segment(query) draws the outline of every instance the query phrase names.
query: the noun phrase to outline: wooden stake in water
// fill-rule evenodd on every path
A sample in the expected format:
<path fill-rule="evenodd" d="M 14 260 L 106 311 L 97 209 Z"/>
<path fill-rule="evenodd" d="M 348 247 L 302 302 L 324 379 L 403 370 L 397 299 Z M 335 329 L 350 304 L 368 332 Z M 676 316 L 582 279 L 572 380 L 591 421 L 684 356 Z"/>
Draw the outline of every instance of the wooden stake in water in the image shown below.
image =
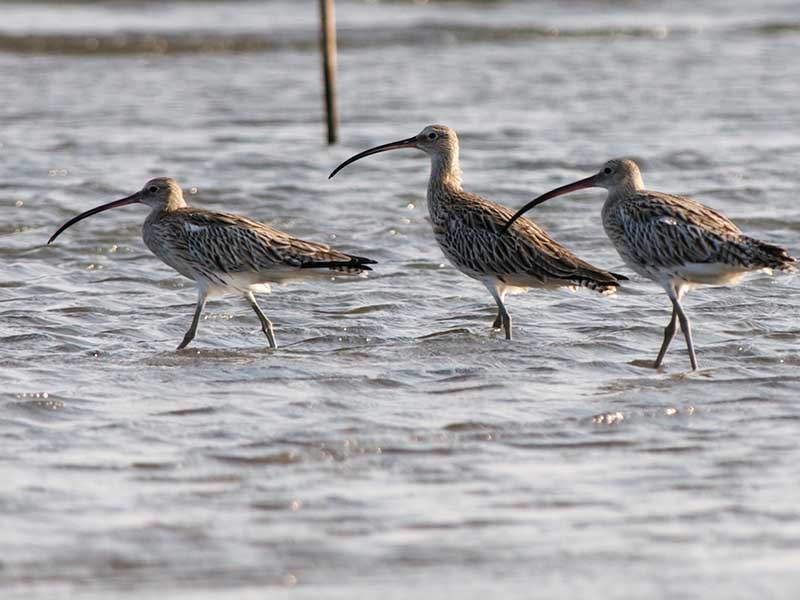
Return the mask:
<path fill-rule="evenodd" d="M 321 46 L 323 57 L 323 73 L 325 89 L 325 101 L 327 125 L 327 137 L 329 145 L 338 142 L 339 113 L 338 115 L 336 83 L 337 51 L 335 12 L 335 0 L 320 0 L 321 32 Z"/>

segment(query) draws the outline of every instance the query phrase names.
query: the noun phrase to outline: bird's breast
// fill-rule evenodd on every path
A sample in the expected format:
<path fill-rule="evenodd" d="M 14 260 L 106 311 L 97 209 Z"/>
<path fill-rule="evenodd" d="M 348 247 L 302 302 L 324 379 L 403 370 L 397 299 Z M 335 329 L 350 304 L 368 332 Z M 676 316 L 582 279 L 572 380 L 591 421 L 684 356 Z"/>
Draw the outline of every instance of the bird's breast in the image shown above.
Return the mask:
<path fill-rule="evenodd" d="M 143 241 L 150 251 L 164 263 L 182 275 L 196 282 L 202 274 L 198 270 L 196 262 L 188 255 L 187 246 L 181 243 L 179 238 L 170 228 L 166 228 L 156 223 L 145 222 L 143 229 Z"/>

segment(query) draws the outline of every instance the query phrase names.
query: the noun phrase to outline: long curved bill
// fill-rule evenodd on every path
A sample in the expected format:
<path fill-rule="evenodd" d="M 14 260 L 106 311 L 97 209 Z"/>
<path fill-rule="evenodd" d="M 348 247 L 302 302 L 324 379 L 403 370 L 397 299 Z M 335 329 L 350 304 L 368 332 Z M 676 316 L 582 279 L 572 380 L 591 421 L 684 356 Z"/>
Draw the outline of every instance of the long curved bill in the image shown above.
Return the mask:
<path fill-rule="evenodd" d="M 78 222 L 97 213 L 111 209 L 139 202 L 141 197 L 141 191 L 132 195 L 94 208 L 82 213 L 63 224 L 50 238 L 47 243 L 50 244 L 66 229 Z"/>
<path fill-rule="evenodd" d="M 352 163 L 360 159 L 370 155 L 392 150 L 406 148 L 417 148 L 417 141 L 416 137 L 410 138 L 377 146 L 357 154 L 349 158 L 336 167 L 329 176 L 329 179 L 333 177 L 342 169 Z"/>
<path fill-rule="evenodd" d="M 584 179 L 559 187 L 545 193 L 526 204 L 514 214 L 510 220 L 505 224 L 501 230 L 501 234 L 506 232 L 513 224 L 518 219 L 525 213 L 536 206 L 552 198 L 559 196 L 578 190 L 597 186 L 596 185 L 598 175 L 594 175 Z"/>

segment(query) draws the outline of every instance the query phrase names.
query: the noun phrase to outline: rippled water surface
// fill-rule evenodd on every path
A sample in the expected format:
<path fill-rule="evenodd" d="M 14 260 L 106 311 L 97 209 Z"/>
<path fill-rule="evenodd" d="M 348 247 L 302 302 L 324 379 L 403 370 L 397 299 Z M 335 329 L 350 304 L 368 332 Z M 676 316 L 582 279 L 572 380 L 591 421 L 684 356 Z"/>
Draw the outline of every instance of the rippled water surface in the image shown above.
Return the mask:
<path fill-rule="evenodd" d="M 494 303 L 482 287 L 445 264 L 426 219 L 427 158 L 413 150 L 370 157 L 327 181 L 329 170 L 358 149 L 412 135 L 428 123 L 442 122 L 460 131 L 465 187 L 515 207 L 546 189 L 592 173 L 606 158 L 624 154 L 640 160 L 648 187 L 692 196 L 732 216 L 747 232 L 799 252 L 800 17 L 795 2 L 523 2 L 369 3 L 339 0 L 342 143 L 329 149 L 323 141 L 315 2 L 4 3 L 0 32 L 0 173 L 0 378 L 0 596 L 13 597 L 311 598 L 796 598 L 800 588 L 800 374 L 798 277 L 753 275 L 740 287 L 696 289 L 687 298 L 702 370 L 690 375 L 683 340 L 676 340 L 661 371 L 637 366 L 655 356 L 670 309 L 660 289 L 636 278 L 611 300 L 583 291 L 534 292 L 508 300 L 517 338 L 509 343 L 490 329 Z M 193 286 L 149 254 L 139 235 L 145 207 L 127 207 L 83 221 L 48 247 L 43 244 L 59 224 L 86 208 L 130 194 L 158 174 L 174 176 L 197 206 L 246 214 L 305 238 L 323 241 L 381 261 L 369 278 L 291 284 L 261 298 L 282 347 L 271 352 L 248 305 L 233 295 L 211 302 L 191 350 L 175 353 L 196 301 Z M 543 205 L 532 215 L 563 243 L 591 262 L 631 275 L 604 236 L 599 217 L 603 194 L 595 189 Z"/>

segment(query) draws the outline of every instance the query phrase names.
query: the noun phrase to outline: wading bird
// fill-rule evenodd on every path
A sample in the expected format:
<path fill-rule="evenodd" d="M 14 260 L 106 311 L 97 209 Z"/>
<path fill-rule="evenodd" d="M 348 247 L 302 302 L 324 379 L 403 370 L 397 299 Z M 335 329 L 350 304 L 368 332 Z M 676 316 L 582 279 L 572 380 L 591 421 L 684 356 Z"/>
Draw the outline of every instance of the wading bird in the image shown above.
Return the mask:
<path fill-rule="evenodd" d="M 689 320 L 681 305 L 682 296 L 692 287 L 700 284 L 731 285 L 739 282 L 746 272 L 764 269 L 794 270 L 795 259 L 785 249 L 747 236 L 730 220 L 716 211 L 688 198 L 645 189 L 637 163 L 627 159 L 615 159 L 607 162 L 597 174 L 550 191 L 529 202 L 506 223 L 505 228 L 512 236 L 520 224 L 514 225 L 525 212 L 547 200 L 576 190 L 593 187 L 606 188 L 608 194 L 602 209 L 602 218 L 605 231 L 625 263 L 638 274 L 657 283 L 663 287 L 671 301 L 673 309 L 671 319 L 665 329 L 662 345 L 653 366 L 658 369 L 676 332 L 676 320 L 680 323 L 685 339 L 692 369 L 698 369 Z"/>
<path fill-rule="evenodd" d="M 195 336 L 202 311 L 209 296 L 232 292 L 242 294 L 258 317 L 271 348 L 277 348 L 272 324 L 257 304 L 254 293 L 270 292 L 270 283 L 280 283 L 327 272 L 358 274 L 371 270 L 369 266 L 377 261 L 343 253 L 323 244 L 300 240 L 269 226 L 241 216 L 188 207 L 178 184 L 172 178 L 156 178 L 148 182 L 141 190 L 130 196 L 97 207 L 68 220 L 49 238 L 48 245 L 67 228 L 83 219 L 105 210 L 137 203 L 148 205 L 152 209 L 143 224 L 143 239 L 148 248 L 166 264 L 197 284 L 198 298 L 193 320 L 178 349 L 185 348 Z"/>
<path fill-rule="evenodd" d="M 502 235 L 502 227 L 514 212 L 510 209 L 462 189 L 459 162 L 459 144 L 456 132 L 444 125 L 429 125 L 414 137 L 374 147 L 353 156 L 342 163 L 332 172 L 329 178 L 351 163 L 369 155 L 396 149 L 415 148 L 428 154 L 432 162 L 427 195 L 428 209 L 436 240 L 447 259 L 464 274 L 483 283 L 493 297 L 498 307 L 498 314 L 493 324 L 494 329 L 504 328 L 506 340 L 512 337 L 511 319 L 504 304 L 505 294 L 525 292 L 528 288 L 586 287 L 602 293 L 613 293 L 624 277 L 599 269 L 580 259 L 553 239 L 533 221 L 524 218 L 510 235 Z"/>

